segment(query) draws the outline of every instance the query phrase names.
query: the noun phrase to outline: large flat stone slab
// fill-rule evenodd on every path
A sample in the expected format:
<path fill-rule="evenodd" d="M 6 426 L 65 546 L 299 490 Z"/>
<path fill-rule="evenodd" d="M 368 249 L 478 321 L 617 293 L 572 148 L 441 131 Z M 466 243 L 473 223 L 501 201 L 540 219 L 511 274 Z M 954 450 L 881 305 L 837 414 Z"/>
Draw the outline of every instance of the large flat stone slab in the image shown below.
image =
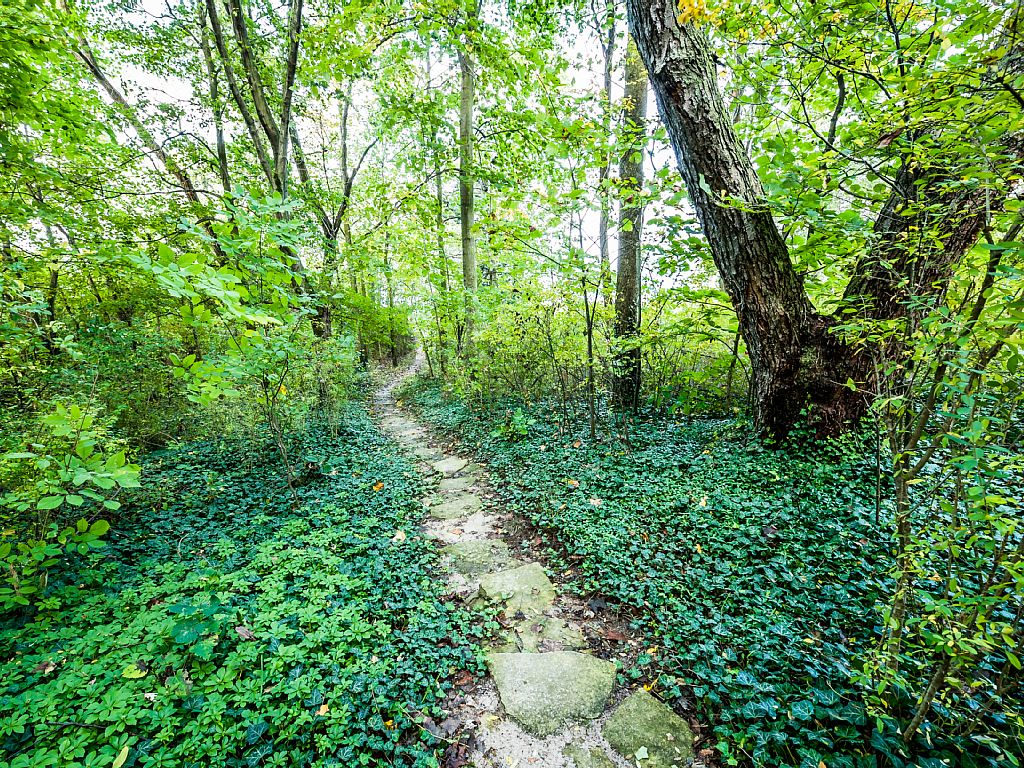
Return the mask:
<path fill-rule="evenodd" d="M 452 476 L 458 473 L 466 467 L 468 463 L 467 460 L 459 457 L 448 457 L 435 462 L 431 465 L 435 472 L 447 476 Z"/>
<path fill-rule="evenodd" d="M 449 558 L 452 569 L 466 576 L 473 576 L 498 570 L 505 567 L 510 559 L 510 553 L 508 545 L 500 540 L 491 539 L 489 540 L 474 540 L 459 542 L 442 548 L 441 553 Z"/>
<path fill-rule="evenodd" d="M 565 725 L 595 719 L 601 715 L 614 684 L 616 667 L 613 663 L 580 653 L 565 651 L 539 654 L 503 653 L 489 654 L 487 663 L 498 690 L 500 700 L 507 713 L 532 735 L 543 738 L 557 731 Z"/>
<path fill-rule="evenodd" d="M 494 517 L 488 511 L 480 511 L 463 518 L 455 518 L 450 520 L 436 519 L 430 519 L 424 522 L 423 529 L 429 538 L 449 544 L 470 539 L 484 539 L 494 535 Z"/>
<path fill-rule="evenodd" d="M 465 517 L 479 511 L 482 507 L 482 502 L 479 496 L 467 493 L 435 503 L 430 505 L 429 510 L 431 516 L 438 519 L 447 520 Z"/>
<path fill-rule="evenodd" d="M 441 492 L 455 492 L 468 490 L 474 487 L 478 481 L 477 478 L 470 476 L 462 476 L 458 477 L 450 477 L 442 478 L 438 483 L 438 490 Z"/>
<path fill-rule="evenodd" d="M 443 455 L 439 449 L 424 445 L 418 445 L 411 448 L 411 451 L 416 457 L 426 461 L 432 461 L 440 459 Z"/>
<path fill-rule="evenodd" d="M 602 733 L 614 750 L 628 760 L 634 760 L 638 750 L 645 748 L 648 756 L 643 762 L 644 768 L 683 768 L 694 755 L 693 743 L 694 737 L 688 723 L 646 691 L 638 690 L 623 701 L 603 726 Z"/>
<path fill-rule="evenodd" d="M 422 426 L 416 422 L 400 416 L 390 416 L 382 421 L 381 425 L 387 430 L 394 433 L 398 433 L 416 430 L 421 430 Z"/>
<path fill-rule="evenodd" d="M 489 574 L 481 578 L 479 591 L 481 596 L 487 600 L 504 603 L 506 616 L 514 617 L 521 613 L 529 619 L 541 614 L 553 604 L 555 597 L 555 590 L 540 564 L 533 562 L 516 568 Z"/>
<path fill-rule="evenodd" d="M 518 622 L 509 628 L 501 630 L 493 647 L 494 652 L 513 652 L 536 653 L 567 650 L 575 650 L 585 648 L 587 644 L 581 630 L 556 617 L 540 616 L 526 619 Z"/>
<path fill-rule="evenodd" d="M 577 768 L 616 768 L 612 760 L 597 748 L 587 748 L 574 743 L 569 743 L 563 750 L 563 755 Z"/>

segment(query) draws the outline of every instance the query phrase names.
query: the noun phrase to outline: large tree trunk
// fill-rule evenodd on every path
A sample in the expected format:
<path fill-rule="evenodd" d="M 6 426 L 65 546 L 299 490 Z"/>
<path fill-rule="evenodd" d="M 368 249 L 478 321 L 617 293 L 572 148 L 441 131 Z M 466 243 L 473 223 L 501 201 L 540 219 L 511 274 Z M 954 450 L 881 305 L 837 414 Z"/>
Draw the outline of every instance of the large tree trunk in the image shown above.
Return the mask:
<path fill-rule="evenodd" d="M 862 380 L 868 367 L 850 347 L 828 332 L 830 320 L 816 313 L 790 260 L 788 251 L 766 204 L 763 187 L 732 126 L 717 85 L 717 73 L 707 37 L 695 24 L 679 25 L 674 0 L 627 0 L 628 23 L 649 75 L 684 180 L 722 280 L 734 306 L 751 361 L 754 416 L 757 427 L 778 435 L 787 434 L 805 408 L 819 433 L 834 434 L 865 413 L 865 398 L 845 385 L 848 379 Z"/>
<path fill-rule="evenodd" d="M 620 160 L 620 188 L 621 192 L 619 238 L 615 301 L 615 336 L 622 346 L 616 355 L 613 368 L 612 389 L 613 402 L 618 408 L 635 410 L 639 404 L 641 381 L 641 351 L 637 341 L 640 329 L 640 291 L 641 245 L 644 210 L 641 197 L 644 178 L 643 153 L 647 144 L 646 126 L 648 80 L 645 68 L 634 43 L 630 39 L 624 59 L 625 91 L 622 118 L 623 122 L 624 148 Z"/>

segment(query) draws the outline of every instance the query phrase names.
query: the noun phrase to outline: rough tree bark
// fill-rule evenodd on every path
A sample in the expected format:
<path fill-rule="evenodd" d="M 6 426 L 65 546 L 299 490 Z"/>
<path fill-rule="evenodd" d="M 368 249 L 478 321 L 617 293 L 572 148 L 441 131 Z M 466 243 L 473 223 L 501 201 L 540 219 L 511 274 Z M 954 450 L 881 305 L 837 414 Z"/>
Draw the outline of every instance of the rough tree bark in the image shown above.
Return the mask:
<path fill-rule="evenodd" d="M 474 294 L 477 289 L 476 247 L 473 230 L 475 211 L 473 170 L 472 166 L 474 141 L 474 114 L 475 88 L 473 62 L 468 51 L 460 51 L 459 56 L 461 79 L 460 102 L 459 159 L 460 223 L 462 255 L 463 284 L 465 292 L 465 318 L 461 343 L 463 355 L 469 355 L 472 348 Z"/>
<path fill-rule="evenodd" d="M 615 3 L 611 0 L 604 4 L 604 18 L 594 9 L 594 23 L 602 37 L 603 71 L 603 116 L 605 135 L 612 136 L 612 94 L 614 55 L 617 31 L 616 24 Z M 599 225 L 599 257 L 602 294 L 606 303 L 611 299 L 611 278 L 609 236 L 611 197 L 608 187 L 612 166 L 612 153 L 606 150 L 602 166 L 599 170 L 599 196 L 600 202 Z"/>
<path fill-rule="evenodd" d="M 473 228 L 475 213 L 473 155 L 474 151 L 475 63 L 472 57 L 468 32 L 458 53 L 461 80 L 460 95 L 459 151 L 460 227 L 461 233 L 463 281 L 465 293 L 465 320 L 461 341 L 461 351 L 464 357 L 472 356 L 472 344 L 474 304 L 477 287 L 476 244 Z M 479 0 L 469 0 L 466 4 L 466 28 L 472 28 L 479 15 Z"/>
<path fill-rule="evenodd" d="M 806 407 L 819 434 L 835 434 L 866 412 L 864 397 L 846 386 L 847 379 L 864 380 L 868 362 L 828 331 L 832 321 L 816 312 L 789 257 L 788 250 L 766 205 L 763 187 L 732 126 L 717 85 L 716 68 L 708 40 L 698 26 L 679 23 L 674 0 L 626 0 L 629 25 L 652 82 L 661 115 L 671 139 L 680 171 L 712 252 L 718 272 L 734 306 L 753 369 L 752 390 L 756 427 L 778 435 L 786 435 Z"/>
<path fill-rule="evenodd" d="M 625 144 L 620 160 L 620 218 L 615 300 L 615 336 L 622 346 L 615 356 L 612 377 L 612 396 L 615 407 L 635 411 L 639 404 L 641 381 L 641 351 L 636 341 L 640 328 L 640 276 L 641 244 L 644 208 L 640 197 L 644 180 L 643 153 L 647 143 L 646 128 L 648 82 L 647 74 L 634 42 L 630 38 L 624 60 L 625 90 L 622 117 Z"/>

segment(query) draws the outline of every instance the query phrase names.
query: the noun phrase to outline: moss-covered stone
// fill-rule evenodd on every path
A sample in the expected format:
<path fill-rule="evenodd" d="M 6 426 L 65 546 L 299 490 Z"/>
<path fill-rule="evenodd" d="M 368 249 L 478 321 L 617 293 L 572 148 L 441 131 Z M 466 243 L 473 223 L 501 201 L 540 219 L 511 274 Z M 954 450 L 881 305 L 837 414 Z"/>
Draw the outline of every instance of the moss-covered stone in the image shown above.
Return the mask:
<path fill-rule="evenodd" d="M 617 707 L 601 731 L 609 743 L 619 754 L 629 760 L 635 760 L 638 752 L 646 751 L 646 758 L 641 761 L 642 768 L 682 768 L 694 757 L 693 735 L 688 724 L 667 706 L 642 689 L 629 696 Z"/>
<path fill-rule="evenodd" d="M 581 630 L 556 617 L 539 616 L 519 621 L 512 626 L 501 631 L 492 649 L 496 652 L 525 652 L 530 653 L 580 649 L 587 645 Z"/>
<path fill-rule="evenodd" d="M 574 768 L 615 768 L 615 764 L 606 755 L 596 748 L 585 748 L 574 743 L 570 743 L 563 750 L 563 755 L 570 760 Z"/>
<path fill-rule="evenodd" d="M 449 558 L 452 569 L 466 576 L 473 576 L 501 569 L 507 565 L 510 559 L 510 552 L 507 544 L 499 540 L 489 539 L 487 540 L 473 540 L 455 543 L 443 548 L 440 552 Z"/>
<path fill-rule="evenodd" d="M 448 498 L 431 499 L 432 503 L 429 510 L 431 516 L 438 519 L 447 520 L 465 517 L 478 511 L 482 508 L 481 498 L 474 494 L 462 494 Z"/>
<path fill-rule="evenodd" d="M 477 482 L 477 478 L 470 476 L 442 478 L 438 483 L 438 490 L 441 492 L 452 492 L 465 491 L 471 489 Z"/>
<path fill-rule="evenodd" d="M 549 653 L 494 653 L 488 655 L 488 665 L 506 712 L 528 732 L 539 737 L 548 736 L 567 724 L 598 718 L 603 711 L 615 681 L 615 667 L 613 663 L 575 652 L 564 651 Z"/>
<path fill-rule="evenodd" d="M 480 595 L 487 600 L 504 603 L 506 616 L 516 617 L 521 613 L 527 618 L 533 618 L 540 615 L 553 604 L 555 597 L 555 589 L 539 563 L 530 563 L 519 567 L 488 574 L 480 579 Z"/>
<path fill-rule="evenodd" d="M 436 473 L 448 476 L 452 476 L 458 473 L 467 466 L 467 460 L 459 457 L 448 457 L 433 463 L 432 467 Z"/>

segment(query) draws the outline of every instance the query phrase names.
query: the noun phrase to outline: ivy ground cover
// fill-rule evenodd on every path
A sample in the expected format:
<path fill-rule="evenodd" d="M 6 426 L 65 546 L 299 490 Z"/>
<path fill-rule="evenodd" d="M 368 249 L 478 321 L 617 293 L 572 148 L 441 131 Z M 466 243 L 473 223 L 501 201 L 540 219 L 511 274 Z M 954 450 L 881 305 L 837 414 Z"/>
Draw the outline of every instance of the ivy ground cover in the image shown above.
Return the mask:
<path fill-rule="evenodd" d="M 442 603 L 441 587 L 431 575 L 435 555 L 414 530 L 420 510 L 417 474 L 359 409 L 349 409 L 336 432 L 317 426 L 291 437 L 290 452 L 306 467 L 295 508 L 274 443 L 264 439 L 220 439 L 155 454 L 145 463 L 143 488 L 127 505 L 106 549 L 83 558 L 32 619 L 0 627 L 0 762 L 13 768 L 101 766 L 271 766 L 436 765 L 441 748 L 420 723 L 437 714 L 452 670 L 478 665 L 464 630 L 471 622 Z"/>
<path fill-rule="evenodd" d="M 631 426 L 628 440 L 587 441 L 583 422 L 575 435 L 560 434 L 545 408 L 479 412 L 423 383 L 410 396 L 425 418 L 462 436 L 501 477 L 506 501 L 539 527 L 555 535 L 560 545 L 551 551 L 552 563 L 573 575 L 575 589 L 612 598 L 633 617 L 649 648 L 626 674 L 666 699 L 692 706 L 715 731 L 709 742 L 725 765 L 872 768 L 877 765 L 938 767 L 1008 764 L 976 743 L 946 740 L 938 731 L 927 732 L 910 756 L 890 723 L 866 713 L 858 683 L 858 654 L 877 637 L 877 599 L 885 593 L 887 539 L 876 523 L 874 453 L 855 441 L 783 451 L 764 446 L 734 422 L 706 421 L 683 424 L 660 419 Z"/>

